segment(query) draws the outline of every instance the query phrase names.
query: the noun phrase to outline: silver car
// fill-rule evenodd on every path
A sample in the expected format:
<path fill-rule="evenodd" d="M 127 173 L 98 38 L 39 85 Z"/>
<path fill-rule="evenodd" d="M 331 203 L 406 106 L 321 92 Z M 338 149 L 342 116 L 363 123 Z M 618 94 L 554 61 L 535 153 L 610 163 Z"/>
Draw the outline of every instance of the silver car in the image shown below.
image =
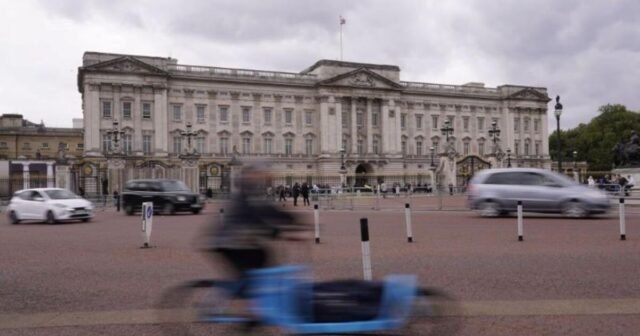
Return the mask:
<path fill-rule="evenodd" d="M 522 200 L 523 210 L 528 212 L 561 213 L 569 217 L 585 217 L 591 214 L 605 213 L 610 207 L 610 202 L 606 195 L 601 191 L 584 186 L 565 176 L 548 170 L 531 168 L 508 168 L 506 169 L 490 169 L 481 171 L 475 174 L 468 186 L 468 199 L 470 207 L 479 211 L 480 216 L 496 216 L 506 214 L 517 210 L 517 202 Z"/>

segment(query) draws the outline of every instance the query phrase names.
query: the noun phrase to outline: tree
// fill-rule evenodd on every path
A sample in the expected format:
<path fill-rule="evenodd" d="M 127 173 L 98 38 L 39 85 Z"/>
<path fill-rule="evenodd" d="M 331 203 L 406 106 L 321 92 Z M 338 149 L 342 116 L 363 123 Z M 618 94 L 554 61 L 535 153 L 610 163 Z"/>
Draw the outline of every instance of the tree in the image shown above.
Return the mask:
<path fill-rule="evenodd" d="M 627 142 L 633 129 L 640 131 L 640 113 L 629 111 L 624 105 L 606 105 L 599 108 L 599 115 L 594 118 L 587 124 L 581 124 L 572 129 L 560 131 L 563 162 L 569 163 L 574 161 L 573 151 L 578 151 L 577 161 L 587 161 L 590 171 L 610 171 L 613 167 L 613 155 L 612 148 L 619 142 Z M 557 131 L 551 134 L 549 138 L 550 153 L 552 160 L 557 161 Z"/>

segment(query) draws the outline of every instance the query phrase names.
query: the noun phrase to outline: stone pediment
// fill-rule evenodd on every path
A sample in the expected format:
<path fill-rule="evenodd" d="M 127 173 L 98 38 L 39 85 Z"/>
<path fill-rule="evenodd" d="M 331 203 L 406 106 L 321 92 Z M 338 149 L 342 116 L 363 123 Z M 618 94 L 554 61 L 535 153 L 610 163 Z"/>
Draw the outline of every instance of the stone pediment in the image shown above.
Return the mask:
<path fill-rule="evenodd" d="M 362 88 L 381 89 L 402 89 L 401 85 L 387 78 L 369 70 L 362 68 L 356 70 L 341 74 L 331 78 L 321 81 L 316 85 L 327 86 L 336 86 Z"/>
<path fill-rule="evenodd" d="M 536 90 L 531 88 L 526 88 L 512 94 L 507 97 L 508 100 L 527 100 L 542 101 L 547 102 L 551 100 L 547 95 Z"/>
<path fill-rule="evenodd" d="M 131 56 L 123 56 L 107 61 L 94 64 L 83 68 L 86 71 L 95 71 L 118 72 L 126 73 L 147 74 L 158 74 L 162 75 L 167 74 L 167 72 L 159 68 L 139 60 Z"/>

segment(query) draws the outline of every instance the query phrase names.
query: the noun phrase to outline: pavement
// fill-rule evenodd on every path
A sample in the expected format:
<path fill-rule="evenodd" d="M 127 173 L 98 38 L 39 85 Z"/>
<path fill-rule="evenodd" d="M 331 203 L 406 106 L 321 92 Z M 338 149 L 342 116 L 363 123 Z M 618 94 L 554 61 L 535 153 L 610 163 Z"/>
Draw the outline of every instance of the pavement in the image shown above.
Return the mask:
<path fill-rule="evenodd" d="M 462 309 L 449 319 L 461 322 L 462 328 L 456 335 L 638 335 L 640 328 L 640 237 L 640 214 L 629 210 L 626 217 L 627 241 L 619 240 L 617 211 L 593 219 L 573 220 L 556 216 L 524 214 L 524 242 L 517 241 L 515 217 L 482 219 L 467 210 L 430 211 L 431 203 L 416 203 L 412 217 L 414 243 L 407 243 L 402 201 L 396 200 L 397 205 L 380 211 L 363 208 L 320 211 L 321 243 L 305 242 L 279 247 L 277 251 L 280 261 L 312 263 L 315 279 L 362 278 L 359 218 L 368 217 L 370 227 L 373 276 L 378 280 L 391 273 L 416 273 L 423 285 L 444 289 L 461 303 Z M 217 218 L 219 203 L 213 203 L 200 215 L 155 216 L 151 240 L 153 248 L 143 249 L 140 219 L 110 210 L 99 212 L 93 222 L 46 225 L 37 223 L 10 225 L 4 217 L 0 220 L 0 335 L 157 335 L 160 330 L 157 302 L 165 289 L 186 280 L 224 276 L 224 268 L 198 249 L 206 245 L 209 224 Z M 289 203 L 285 207 L 311 225 L 313 218 L 311 208 L 293 207 Z M 213 328 L 212 333 L 225 334 L 221 330 Z"/>

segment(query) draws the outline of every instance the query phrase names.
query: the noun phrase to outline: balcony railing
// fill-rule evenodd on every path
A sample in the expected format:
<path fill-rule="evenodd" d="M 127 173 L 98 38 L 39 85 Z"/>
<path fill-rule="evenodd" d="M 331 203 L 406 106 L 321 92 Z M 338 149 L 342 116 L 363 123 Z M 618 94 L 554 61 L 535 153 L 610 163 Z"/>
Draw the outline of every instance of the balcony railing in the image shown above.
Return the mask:
<path fill-rule="evenodd" d="M 413 82 L 401 81 L 399 84 L 406 88 L 416 89 L 420 89 L 428 91 L 446 91 L 451 92 L 472 93 L 498 94 L 498 89 L 494 88 L 489 88 L 469 86 L 459 85 L 435 84 L 431 83 Z"/>
<path fill-rule="evenodd" d="M 241 69 L 214 67 L 183 65 L 169 65 L 169 72 L 212 77 L 226 77 L 249 78 L 277 80 L 279 79 L 284 80 L 311 81 L 317 81 L 317 76 L 313 74 L 303 74 L 284 72 L 243 69 Z"/>

